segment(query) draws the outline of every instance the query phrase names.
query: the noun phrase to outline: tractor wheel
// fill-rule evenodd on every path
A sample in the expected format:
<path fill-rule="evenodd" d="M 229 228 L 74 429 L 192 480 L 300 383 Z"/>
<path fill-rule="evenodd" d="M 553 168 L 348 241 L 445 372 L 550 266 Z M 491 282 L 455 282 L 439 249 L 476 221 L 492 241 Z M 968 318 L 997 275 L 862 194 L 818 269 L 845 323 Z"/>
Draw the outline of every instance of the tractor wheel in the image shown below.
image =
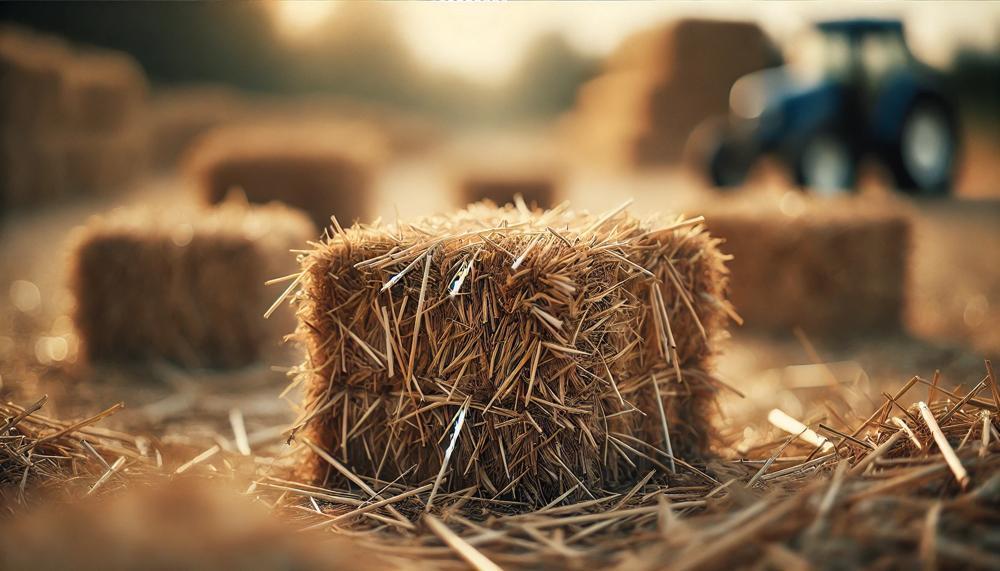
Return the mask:
<path fill-rule="evenodd" d="M 899 140 L 888 156 L 887 165 L 892 173 L 898 188 L 912 194 L 927 196 L 944 196 L 950 192 L 953 182 L 953 174 L 958 147 L 957 125 L 949 108 L 942 102 L 936 99 L 924 98 L 917 101 L 907 113 L 902 125 Z"/>
<path fill-rule="evenodd" d="M 726 189 L 742 185 L 756 156 L 756 150 L 752 143 L 752 139 L 738 126 L 732 125 L 726 117 L 713 117 L 703 122 L 695 128 L 685 144 L 684 155 L 684 162 L 688 165 L 701 177 L 708 178 L 707 182 L 715 187 Z"/>
<path fill-rule="evenodd" d="M 809 138 L 801 148 L 796 160 L 795 171 L 796 182 L 802 187 L 821 195 L 834 195 L 853 191 L 856 180 L 857 160 L 851 147 L 843 137 L 827 132 L 823 132 Z"/>
<path fill-rule="evenodd" d="M 722 140 L 717 144 L 709 155 L 707 167 L 711 183 L 715 186 L 721 188 L 733 188 L 743 184 L 747 176 L 752 159 L 735 144 Z"/>

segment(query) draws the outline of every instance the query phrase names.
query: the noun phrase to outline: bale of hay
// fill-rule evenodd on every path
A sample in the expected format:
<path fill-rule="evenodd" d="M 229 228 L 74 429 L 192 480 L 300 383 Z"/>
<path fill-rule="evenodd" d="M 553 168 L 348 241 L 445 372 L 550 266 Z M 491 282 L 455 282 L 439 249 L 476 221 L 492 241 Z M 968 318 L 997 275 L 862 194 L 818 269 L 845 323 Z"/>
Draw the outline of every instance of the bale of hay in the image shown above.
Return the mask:
<path fill-rule="evenodd" d="M 54 38 L 11 27 L 0 27 L 0 203 L 5 208 L 33 207 L 85 192 L 102 191 L 123 186 L 142 173 L 146 162 L 145 111 L 147 84 L 140 67 L 129 57 L 118 52 L 76 48 Z"/>
<path fill-rule="evenodd" d="M 70 48 L 54 38 L 39 36 L 22 29 L 4 26 L 0 28 L 0 124 L 5 129 L 28 129 L 35 131 L 42 127 L 51 128 L 59 124 L 63 117 L 63 96 L 65 85 L 64 63 L 69 59 Z"/>
<path fill-rule="evenodd" d="M 456 204 L 461 207 L 485 200 L 501 205 L 514 203 L 519 194 L 526 205 L 544 209 L 554 207 L 560 199 L 565 160 L 560 150 L 548 137 L 528 134 L 507 135 L 481 134 L 466 137 L 456 142 L 446 153 L 446 159 L 449 165 Z"/>
<path fill-rule="evenodd" d="M 153 98 L 150 105 L 151 154 L 153 165 L 162 168 L 173 168 L 182 158 L 186 149 L 200 136 L 213 129 L 245 118 L 250 112 L 250 105 L 245 95 L 226 87 L 210 85 L 199 85 L 175 88 L 158 92 Z"/>
<path fill-rule="evenodd" d="M 703 455 L 711 432 L 705 408 L 716 387 L 707 372 L 716 337 L 722 332 L 727 309 L 723 295 L 727 279 L 722 256 L 697 219 L 668 223 L 658 220 L 640 221 L 617 210 L 600 217 L 568 211 L 565 205 L 543 213 L 483 203 L 450 216 L 433 217 L 396 227 L 358 226 L 332 234 L 304 258 L 297 303 L 298 337 L 309 355 L 297 378 L 307 394 L 298 428 L 313 452 L 306 464 L 307 475 L 319 483 L 340 477 L 334 461 L 350 467 L 360 476 L 456 491 L 473 486 L 483 495 L 513 497 L 536 506 L 576 487 L 575 494 L 632 480 L 637 470 L 671 463 L 667 450 L 679 458 Z"/>
<path fill-rule="evenodd" d="M 20 137 L 15 133 L 1 133 L 0 138 L 0 197 L 0 208 L 29 207 L 51 202 L 68 194 L 66 156 L 55 142 L 47 138 Z"/>
<path fill-rule="evenodd" d="M 89 49 L 75 54 L 71 65 L 67 66 L 64 73 L 65 79 L 64 99 L 66 123 L 69 128 L 89 133 L 101 133 L 114 132 L 129 128 L 145 118 L 149 88 L 144 74 L 138 63 L 125 53 L 108 50 Z"/>
<path fill-rule="evenodd" d="M 906 297 L 911 226 L 908 217 L 895 207 L 880 207 L 860 199 L 828 200 L 803 198 L 793 194 L 795 207 L 769 197 L 715 205 L 705 209 L 708 226 L 713 234 L 725 240 L 720 249 L 734 257 L 730 264 L 732 276 L 730 298 L 748 328 L 786 334 L 798 326 L 811 335 L 831 337 L 899 331 L 903 324 Z"/>
<path fill-rule="evenodd" d="M 107 133 L 88 133 L 64 136 L 54 143 L 60 149 L 66 175 L 67 193 L 88 194 L 104 194 L 121 188 L 142 175 L 148 167 L 149 131 L 140 128 Z"/>
<path fill-rule="evenodd" d="M 373 132 L 353 126 L 296 124 L 275 125 L 232 126 L 215 129 L 198 140 L 188 152 L 184 169 L 205 202 L 212 204 L 220 202 L 234 189 L 242 191 L 250 202 L 259 203 L 278 201 L 305 211 L 320 228 L 329 225 L 332 214 L 347 225 L 357 220 L 366 221 L 372 216 L 374 202 L 372 196 L 375 171 L 382 152 L 379 141 Z"/>
<path fill-rule="evenodd" d="M 608 61 L 608 71 L 581 88 L 569 130 L 574 143 L 584 155 L 616 164 L 644 167 L 674 163 L 681 159 L 687 138 L 696 127 L 707 118 L 728 112 L 730 87 L 739 77 L 775 64 L 778 60 L 767 36 L 757 24 L 749 22 L 691 19 L 683 19 L 636 34 L 625 40 Z"/>
<path fill-rule="evenodd" d="M 58 41 L 12 27 L 0 27 L 0 205 L 5 209 L 40 204 L 60 195 L 64 187 L 64 171 L 61 157 L 48 142 L 59 129 L 62 116 L 62 95 L 64 87 L 62 67 L 69 50 Z"/>
<path fill-rule="evenodd" d="M 93 361 L 135 361 L 164 360 L 191 367 L 233 367 L 252 363 L 280 339 L 275 326 L 261 318 L 276 294 L 265 281 L 291 272 L 296 262 L 289 250 L 313 238 L 316 230 L 304 216 L 279 205 L 251 208 L 236 204 L 230 204 L 206 213 L 176 211 L 122 210 L 91 220 L 78 236 L 72 255 L 71 288 L 76 300 L 74 319 L 86 357 Z"/>
<path fill-rule="evenodd" d="M 557 183 L 552 177 L 543 174 L 533 175 L 487 175 L 469 175 L 460 184 L 460 201 L 464 204 L 468 204 L 487 200 L 500 205 L 514 203 L 517 196 L 521 197 L 526 204 L 544 209 L 553 207 L 556 201 Z"/>

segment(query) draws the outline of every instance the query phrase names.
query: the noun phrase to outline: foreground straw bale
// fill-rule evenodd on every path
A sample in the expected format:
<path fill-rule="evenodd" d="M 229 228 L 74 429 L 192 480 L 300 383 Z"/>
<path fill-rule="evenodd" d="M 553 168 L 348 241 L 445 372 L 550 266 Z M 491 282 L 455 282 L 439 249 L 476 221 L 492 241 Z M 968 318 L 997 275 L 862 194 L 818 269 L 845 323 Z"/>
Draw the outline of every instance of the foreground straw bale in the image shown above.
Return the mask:
<path fill-rule="evenodd" d="M 796 195 L 793 209 L 769 197 L 722 204 L 707 209 L 706 216 L 711 233 L 725 239 L 721 249 L 732 256 L 731 300 L 748 328 L 787 334 L 799 326 L 811 335 L 839 336 L 898 331 L 903 325 L 909 267 L 910 219 L 899 211 L 858 200 L 800 200 Z"/>
<path fill-rule="evenodd" d="M 330 462 L 336 458 L 365 477 L 438 487 L 443 491 L 478 490 L 481 495 L 512 497 L 534 505 L 568 492 L 590 494 L 599 487 L 631 481 L 639 468 L 667 467 L 669 450 L 684 459 L 705 453 L 710 429 L 705 409 L 716 388 L 707 372 L 715 338 L 722 333 L 726 312 L 724 259 L 697 219 L 641 222 L 617 210 L 600 217 L 568 211 L 565 204 L 546 213 L 478 204 L 449 217 L 434 217 L 397 227 L 359 226 L 335 233 L 305 257 L 297 300 L 298 336 L 309 352 L 296 381 L 305 384 L 306 401 L 298 427 L 313 452 L 308 472 L 319 483 L 340 477 Z"/>
<path fill-rule="evenodd" d="M 79 236 L 72 259 L 71 286 L 76 298 L 75 322 L 87 357 L 96 361 L 167 360 L 188 366 L 225 367 L 245 365 L 256 360 L 268 346 L 277 346 L 280 335 L 261 317 L 274 293 L 264 285 L 266 280 L 291 272 L 295 261 L 289 251 L 314 237 L 315 229 L 303 215 L 278 205 L 252 208 L 230 203 L 216 210 L 203 213 L 178 211 L 126 210 L 91 220 Z"/>
<path fill-rule="evenodd" d="M 261 203 L 280 201 L 305 211 L 319 227 L 329 224 L 331 215 L 346 223 L 370 219 L 374 207 L 372 195 L 375 172 L 383 152 L 379 138 L 371 131 L 355 125 L 334 125 L 318 126 L 302 123 L 221 127 L 206 134 L 191 147 L 185 160 L 184 170 L 194 182 L 203 200 L 210 204 L 222 202 L 234 188 L 241 190 L 250 202 Z"/>

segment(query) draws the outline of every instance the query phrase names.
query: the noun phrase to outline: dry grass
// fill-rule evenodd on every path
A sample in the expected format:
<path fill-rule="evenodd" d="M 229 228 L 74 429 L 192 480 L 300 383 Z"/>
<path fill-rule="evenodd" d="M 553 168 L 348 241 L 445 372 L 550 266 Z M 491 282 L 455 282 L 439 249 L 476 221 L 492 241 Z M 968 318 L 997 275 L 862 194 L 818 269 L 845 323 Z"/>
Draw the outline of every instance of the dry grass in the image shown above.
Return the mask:
<path fill-rule="evenodd" d="M 251 208 L 238 204 L 228 204 L 208 212 L 133 210 L 116 211 L 105 217 L 92 219 L 77 237 L 72 256 L 71 288 L 76 299 L 74 319 L 86 356 L 95 361 L 166 360 L 191 367 L 248 365 L 277 345 L 281 335 L 276 326 L 260 319 L 274 292 L 264 284 L 270 278 L 291 272 L 296 262 L 290 250 L 315 236 L 315 229 L 303 215 L 279 205 Z"/>
<path fill-rule="evenodd" d="M 639 221 L 619 209 L 600 216 L 570 212 L 565 204 L 548 211 L 530 211 L 522 204 L 501 208 L 479 203 L 457 214 L 388 226 L 338 227 L 305 257 L 296 300 L 300 325 L 297 336 L 309 354 L 297 378 L 308 395 L 296 433 L 313 448 L 307 472 L 319 485 L 351 478 L 344 465 L 380 483 L 394 481 L 482 499 L 499 498 L 525 506 L 540 506 L 558 496 L 595 497 L 603 487 L 630 482 L 653 467 L 680 471 L 706 452 L 711 430 L 706 409 L 719 385 L 709 374 L 709 362 L 727 317 L 724 261 L 698 219 Z"/>

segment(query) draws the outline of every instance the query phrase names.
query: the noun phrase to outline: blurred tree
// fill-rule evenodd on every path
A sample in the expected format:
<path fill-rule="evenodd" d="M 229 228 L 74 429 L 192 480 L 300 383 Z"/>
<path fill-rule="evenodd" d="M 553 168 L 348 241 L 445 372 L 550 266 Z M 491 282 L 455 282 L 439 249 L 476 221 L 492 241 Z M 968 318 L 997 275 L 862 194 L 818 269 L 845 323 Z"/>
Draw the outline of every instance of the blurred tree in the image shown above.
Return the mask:
<path fill-rule="evenodd" d="M 543 36 L 530 47 L 511 80 L 499 88 L 484 87 L 458 75 L 427 70 L 416 61 L 402 39 L 391 7 L 379 3 L 343 2 L 310 32 L 290 37 L 278 29 L 271 5 L 264 2 L 82 2 L 24 2 L 0 3 L 0 19 L 66 37 L 72 41 L 126 51 L 136 57 L 155 84 L 204 82 L 225 83 L 244 89 L 285 93 L 308 92 L 346 96 L 399 106 L 453 123 L 487 123 L 546 119 L 571 107 L 578 86 L 597 72 L 598 62 L 581 54 L 556 33 Z"/>
<path fill-rule="evenodd" d="M 527 50 L 519 68 L 508 83 L 506 97 L 508 110 L 513 116 L 531 119 L 551 117 L 571 108 L 576 97 L 576 92 L 583 83 L 597 75 L 600 70 L 600 61 L 596 58 L 586 56 L 571 46 L 561 34 L 549 33 L 538 38 Z"/>
<path fill-rule="evenodd" d="M 273 23 L 264 3 L 258 2 L 84 2 L 14 2 L 0 4 L 0 20 L 17 22 L 43 32 L 55 33 L 76 42 L 126 51 L 136 57 L 155 83 L 210 81 L 224 82 L 251 89 L 276 89 L 281 81 L 274 70 L 281 69 L 280 54 L 273 48 Z"/>
<path fill-rule="evenodd" d="M 313 31 L 311 40 L 288 44 L 289 84 L 300 89 L 330 91 L 340 94 L 405 104 L 413 102 L 415 88 L 414 84 L 419 72 L 402 40 L 392 13 L 386 5 L 370 3 L 343 3 L 319 28 Z"/>

